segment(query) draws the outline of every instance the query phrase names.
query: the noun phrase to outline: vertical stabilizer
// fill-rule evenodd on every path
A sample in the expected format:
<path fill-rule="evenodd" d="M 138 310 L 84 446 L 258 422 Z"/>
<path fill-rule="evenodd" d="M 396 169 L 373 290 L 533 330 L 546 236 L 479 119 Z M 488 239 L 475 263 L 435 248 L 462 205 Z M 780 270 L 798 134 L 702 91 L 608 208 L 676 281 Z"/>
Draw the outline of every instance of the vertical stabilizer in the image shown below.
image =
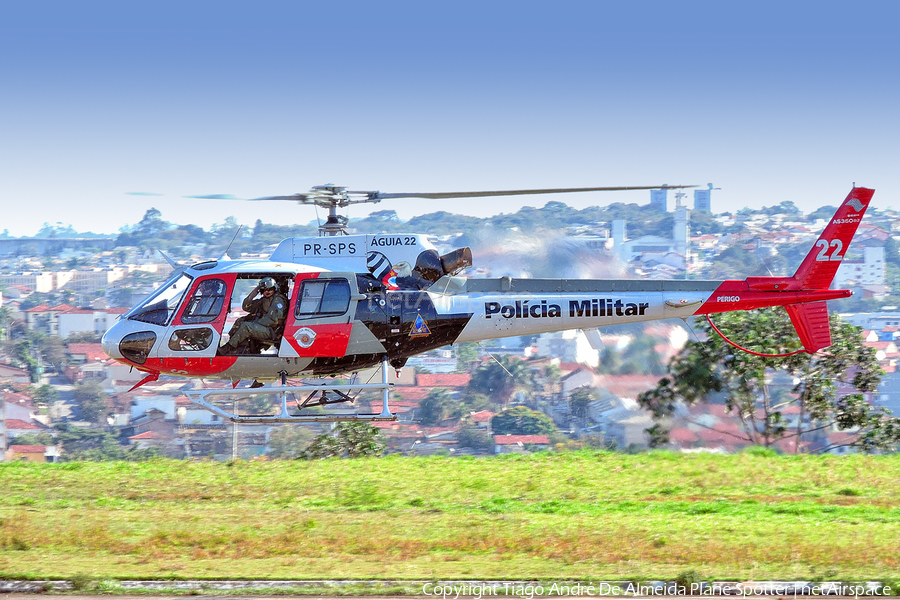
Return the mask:
<path fill-rule="evenodd" d="M 792 278 L 800 285 L 794 289 L 811 290 L 824 290 L 830 287 L 835 275 L 874 193 L 873 189 L 854 187 L 823 232 Z"/>

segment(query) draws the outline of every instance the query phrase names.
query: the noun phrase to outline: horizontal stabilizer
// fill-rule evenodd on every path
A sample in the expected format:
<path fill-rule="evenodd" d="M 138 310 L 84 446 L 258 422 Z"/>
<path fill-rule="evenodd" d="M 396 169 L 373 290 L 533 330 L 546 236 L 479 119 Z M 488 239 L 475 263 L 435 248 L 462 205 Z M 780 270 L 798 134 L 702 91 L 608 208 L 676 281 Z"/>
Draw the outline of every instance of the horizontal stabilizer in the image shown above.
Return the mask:
<path fill-rule="evenodd" d="M 825 301 L 785 306 L 789 316 L 805 349 L 811 353 L 831 345 L 831 336 L 827 306 Z"/>

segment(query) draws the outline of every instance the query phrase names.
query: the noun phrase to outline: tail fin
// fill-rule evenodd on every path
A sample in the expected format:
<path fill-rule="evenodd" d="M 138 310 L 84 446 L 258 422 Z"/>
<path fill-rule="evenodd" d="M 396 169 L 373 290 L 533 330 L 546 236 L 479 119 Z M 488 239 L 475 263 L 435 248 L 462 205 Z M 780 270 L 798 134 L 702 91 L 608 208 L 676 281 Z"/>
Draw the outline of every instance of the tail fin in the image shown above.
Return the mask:
<path fill-rule="evenodd" d="M 866 210 L 875 190 L 864 188 L 853 188 L 794 275 L 794 288 L 802 290 L 824 290 L 830 287 L 840 264 Z M 831 336 L 826 301 L 784 306 L 805 349 L 811 353 L 831 345 Z"/>
<path fill-rule="evenodd" d="M 829 288 L 847 249 L 871 200 L 874 190 L 854 187 L 836 213 L 794 275 L 794 289 L 809 290 L 824 290 Z"/>

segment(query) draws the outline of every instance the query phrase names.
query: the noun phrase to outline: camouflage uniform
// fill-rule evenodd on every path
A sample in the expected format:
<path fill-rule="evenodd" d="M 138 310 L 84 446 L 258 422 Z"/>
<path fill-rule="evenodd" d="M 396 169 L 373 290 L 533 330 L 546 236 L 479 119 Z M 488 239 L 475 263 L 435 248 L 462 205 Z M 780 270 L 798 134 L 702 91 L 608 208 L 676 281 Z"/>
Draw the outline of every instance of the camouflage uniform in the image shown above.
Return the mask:
<path fill-rule="evenodd" d="M 260 340 L 270 339 L 276 336 L 278 330 L 284 322 L 288 304 L 287 298 L 278 291 L 270 298 L 264 296 L 254 299 L 259 289 L 255 290 L 243 300 L 242 307 L 249 315 L 236 321 L 231 330 L 228 343 L 222 347 L 226 350 L 233 350 L 249 339 Z"/>

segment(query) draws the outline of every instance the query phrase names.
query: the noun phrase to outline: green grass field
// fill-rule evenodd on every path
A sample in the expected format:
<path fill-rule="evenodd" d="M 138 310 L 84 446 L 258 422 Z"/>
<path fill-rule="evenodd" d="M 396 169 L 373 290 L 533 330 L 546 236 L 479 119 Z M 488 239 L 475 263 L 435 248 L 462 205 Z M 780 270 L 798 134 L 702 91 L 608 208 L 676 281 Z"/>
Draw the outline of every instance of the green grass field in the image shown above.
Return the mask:
<path fill-rule="evenodd" d="M 736 579 L 888 580 L 900 578 L 900 502 L 896 494 L 900 477 L 900 456 L 870 457 L 638 454 L 577 452 L 489 458 L 390 457 L 379 459 L 220 463 L 159 460 L 145 463 L 0 464 L 0 575 L 7 577 L 185 578 L 562 579 L 670 579 L 690 569 L 705 578 Z"/>

